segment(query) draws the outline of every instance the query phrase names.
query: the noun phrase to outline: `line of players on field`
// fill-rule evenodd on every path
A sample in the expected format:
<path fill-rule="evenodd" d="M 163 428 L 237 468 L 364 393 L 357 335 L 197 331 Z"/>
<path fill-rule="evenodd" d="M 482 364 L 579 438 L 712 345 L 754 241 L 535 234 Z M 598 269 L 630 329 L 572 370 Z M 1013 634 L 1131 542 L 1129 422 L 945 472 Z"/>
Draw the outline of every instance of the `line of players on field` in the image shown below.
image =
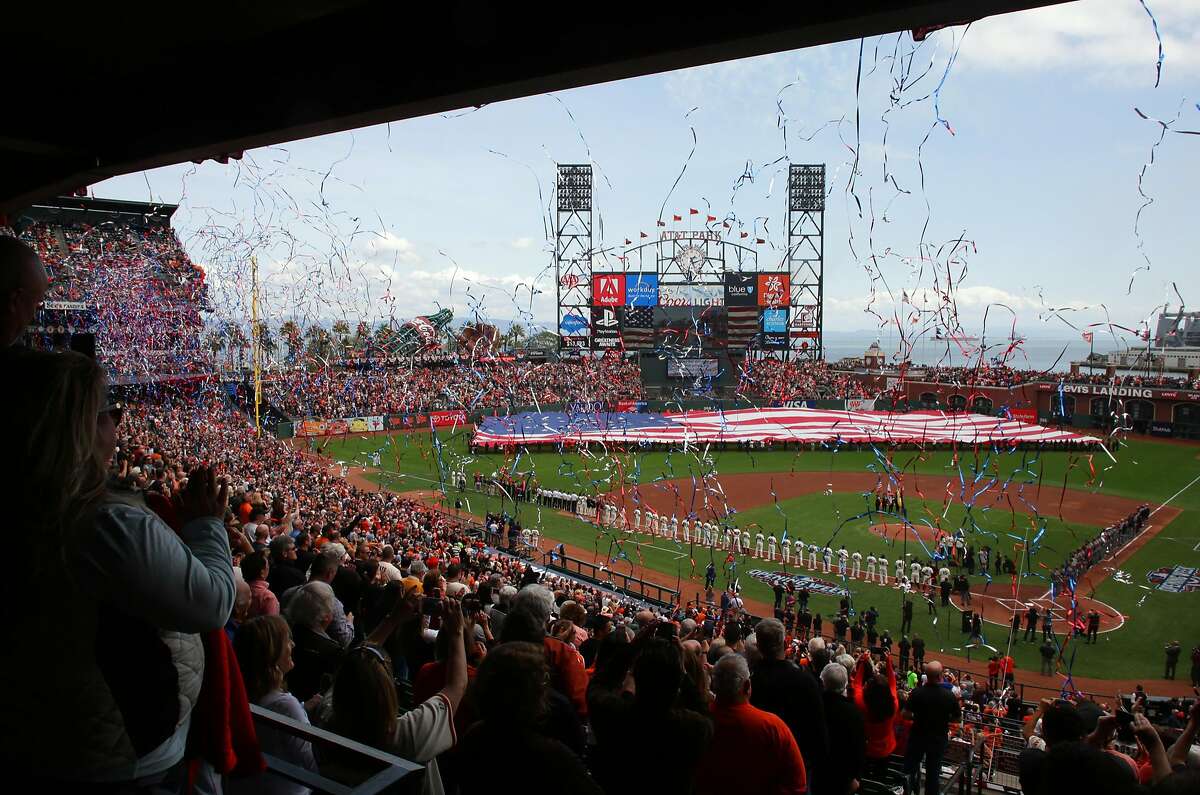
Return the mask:
<path fill-rule="evenodd" d="M 782 540 L 760 530 L 752 537 L 749 531 L 704 521 L 661 514 L 648 508 L 644 514 L 640 508 L 634 508 L 631 517 L 623 506 L 602 503 L 597 512 L 597 521 L 606 528 L 633 533 L 643 533 L 686 544 L 694 544 L 773 562 L 777 561 L 814 571 L 857 579 L 863 576 L 863 565 L 865 561 L 865 581 L 888 585 L 892 564 L 886 556 L 848 551 L 843 544 L 839 549 L 805 542 L 799 538 Z M 899 587 L 927 587 L 949 579 L 950 569 L 944 564 L 950 561 L 952 548 L 966 547 L 963 539 L 947 535 L 940 542 L 937 555 L 944 562 L 939 571 L 934 569 L 932 560 L 923 564 L 915 560 L 897 559 L 894 564 L 894 582 Z"/>

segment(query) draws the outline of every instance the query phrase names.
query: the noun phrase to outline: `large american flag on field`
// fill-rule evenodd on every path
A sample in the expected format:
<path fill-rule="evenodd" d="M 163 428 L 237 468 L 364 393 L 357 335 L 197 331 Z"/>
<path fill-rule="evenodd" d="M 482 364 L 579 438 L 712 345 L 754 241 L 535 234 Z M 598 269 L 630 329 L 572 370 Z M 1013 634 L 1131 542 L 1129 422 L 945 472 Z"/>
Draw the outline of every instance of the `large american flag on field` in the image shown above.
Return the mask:
<path fill-rule="evenodd" d="M 1086 445 L 1100 441 L 1096 438 L 1010 419 L 976 414 L 921 411 L 904 413 L 796 408 L 755 408 L 726 411 L 692 411 L 674 414 L 644 413 L 524 413 L 510 416 L 485 418 L 477 427 L 473 440 L 477 444 L 517 445 L 574 442 L 636 443 L 641 442 L 695 444 L 736 441 L 863 442 L 906 444 L 981 444 L 1006 446 L 1018 443 L 1067 442 Z"/>

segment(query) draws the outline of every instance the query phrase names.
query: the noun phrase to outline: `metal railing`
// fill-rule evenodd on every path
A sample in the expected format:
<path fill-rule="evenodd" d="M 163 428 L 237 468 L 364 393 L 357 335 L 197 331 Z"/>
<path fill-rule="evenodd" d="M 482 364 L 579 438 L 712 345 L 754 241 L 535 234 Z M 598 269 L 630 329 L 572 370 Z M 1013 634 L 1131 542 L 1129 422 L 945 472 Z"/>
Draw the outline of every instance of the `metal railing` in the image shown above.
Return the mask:
<path fill-rule="evenodd" d="M 417 792 L 425 770 L 424 766 L 381 751 L 317 727 L 309 725 L 251 703 L 250 710 L 257 729 L 268 728 L 309 742 L 318 747 L 335 747 L 345 754 L 361 759 L 364 770 L 378 769 L 358 785 L 347 785 L 273 755 L 264 754 L 266 765 L 264 776 L 274 776 L 305 786 L 316 792 L 338 795 L 373 795 L 384 792 Z"/>
<path fill-rule="evenodd" d="M 678 604 L 679 591 L 632 576 L 620 573 L 603 566 L 556 553 L 552 556 L 548 553 L 543 553 L 543 564 L 548 568 L 587 580 L 620 594 L 665 607 Z"/>

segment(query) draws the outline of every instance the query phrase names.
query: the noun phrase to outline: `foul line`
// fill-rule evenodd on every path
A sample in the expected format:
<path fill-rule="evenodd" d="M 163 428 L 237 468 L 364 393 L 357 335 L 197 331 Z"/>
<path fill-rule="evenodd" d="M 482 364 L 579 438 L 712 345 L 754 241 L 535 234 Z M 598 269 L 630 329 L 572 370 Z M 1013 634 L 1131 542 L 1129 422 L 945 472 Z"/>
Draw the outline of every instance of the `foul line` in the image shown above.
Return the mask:
<path fill-rule="evenodd" d="M 1198 476 L 1157 507 L 1150 512 L 1151 517 L 1152 516 L 1180 495 L 1198 482 L 1200 482 L 1200 475 L 1196 475 Z"/>

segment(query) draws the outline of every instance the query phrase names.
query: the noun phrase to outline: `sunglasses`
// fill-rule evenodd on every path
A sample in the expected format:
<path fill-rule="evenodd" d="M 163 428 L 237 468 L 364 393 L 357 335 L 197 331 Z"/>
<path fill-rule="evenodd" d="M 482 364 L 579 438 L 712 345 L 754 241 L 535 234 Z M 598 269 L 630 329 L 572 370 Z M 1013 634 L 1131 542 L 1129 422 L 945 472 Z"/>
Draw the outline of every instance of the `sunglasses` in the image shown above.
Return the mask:
<path fill-rule="evenodd" d="M 99 415 L 108 414 L 111 418 L 114 425 L 119 425 L 123 415 L 123 405 L 120 403 L 113 403 L 107 405 L 98 412 Z"/>

